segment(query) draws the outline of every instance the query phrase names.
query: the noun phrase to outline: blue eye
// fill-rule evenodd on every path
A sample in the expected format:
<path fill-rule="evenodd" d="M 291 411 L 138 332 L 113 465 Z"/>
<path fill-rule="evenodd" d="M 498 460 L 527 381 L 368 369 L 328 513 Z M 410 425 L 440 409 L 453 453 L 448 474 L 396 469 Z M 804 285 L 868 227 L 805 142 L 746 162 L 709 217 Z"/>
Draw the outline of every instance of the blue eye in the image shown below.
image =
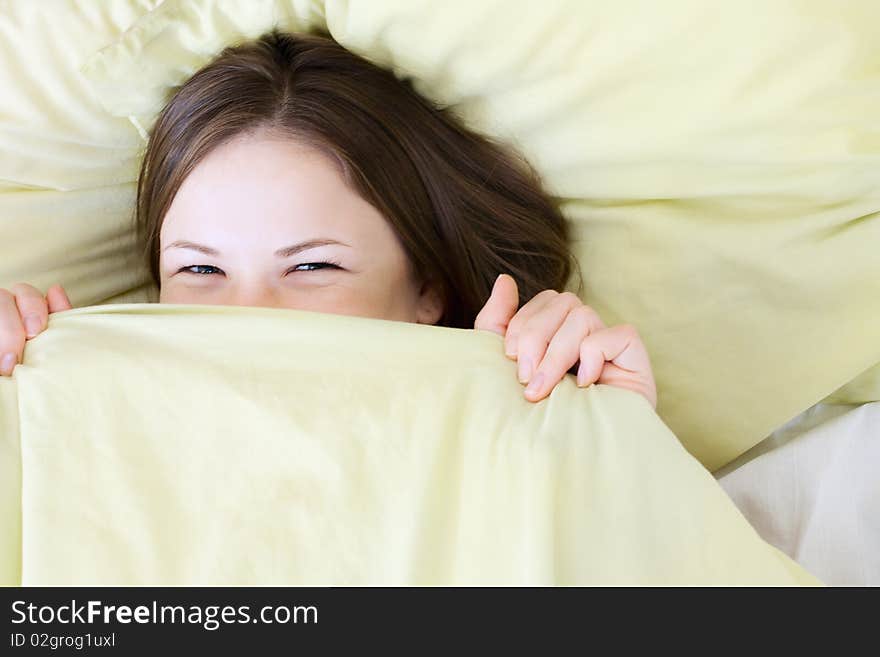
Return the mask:
<path fill-rule="evenodd" d="M 287 273 L 299 271 L 318 271 L 327 268 L 339 268 L 339 263 L 330 261 L 324 262 L 317 262 L 303 263 L 294 267 Z M 309 267 L 309 269 L 297 269 L 300 267 Z M 319 268 L 313 268 L 316 266 L 322 266 Z"/>
<path fill-rule="evenodd" d="M 213 266 L 207 265 L 194 265 L 190 266 L 184 267 L 177 272 L 179 273 L 186 273 L 198 275 L 209 275 L 216 272 L 223 272 L 218 268 Z M 193 270 L 197 270 L 200 269 L 204 269 L 215 270 L 213 271 L 191 271 Z"/>

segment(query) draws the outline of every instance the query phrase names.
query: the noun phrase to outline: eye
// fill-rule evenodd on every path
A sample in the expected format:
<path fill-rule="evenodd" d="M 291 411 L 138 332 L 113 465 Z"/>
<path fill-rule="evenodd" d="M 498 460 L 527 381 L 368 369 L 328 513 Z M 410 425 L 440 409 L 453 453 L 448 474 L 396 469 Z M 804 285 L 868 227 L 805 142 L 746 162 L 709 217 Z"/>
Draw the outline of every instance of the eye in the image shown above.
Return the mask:
<path fill-rule="evenodd" d="M 184 267 L 177 271 L 180 273 L 185 273 L 199 275 L 208 275 L 212 274 L 216 272 L 223 272 L 219 268 L 209 265 L 194 265 L 190 266 Z M 212 271 L 192 271 L 194 270 L 214 270 Z"/>
<path fill-rule="evenodd" d="M 339 263 L 331 261 L 324 261 L 320 262 L 303 263 L 292 268 L 287 272 L 289 273 L 299 271 L 318 271 L 327 268 L 339 268 Z M 301 267 L 306 267 L 309 269 L 298 269 Z"/>

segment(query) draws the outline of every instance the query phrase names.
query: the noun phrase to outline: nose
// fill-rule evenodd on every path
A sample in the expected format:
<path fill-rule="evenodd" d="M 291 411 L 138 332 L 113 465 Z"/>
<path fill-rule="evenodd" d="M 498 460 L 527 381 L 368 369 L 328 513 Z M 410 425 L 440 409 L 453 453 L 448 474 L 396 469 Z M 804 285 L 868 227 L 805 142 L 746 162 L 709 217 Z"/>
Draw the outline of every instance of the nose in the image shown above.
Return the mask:
<path fill-rule="evenodd" d="M 242 286 L 232 290 L 225 303 L 226 305 L 279 308 L 283 307 L 283 301 L 278 291 L 268 286 L 251 285 L 246 287 Z"/>

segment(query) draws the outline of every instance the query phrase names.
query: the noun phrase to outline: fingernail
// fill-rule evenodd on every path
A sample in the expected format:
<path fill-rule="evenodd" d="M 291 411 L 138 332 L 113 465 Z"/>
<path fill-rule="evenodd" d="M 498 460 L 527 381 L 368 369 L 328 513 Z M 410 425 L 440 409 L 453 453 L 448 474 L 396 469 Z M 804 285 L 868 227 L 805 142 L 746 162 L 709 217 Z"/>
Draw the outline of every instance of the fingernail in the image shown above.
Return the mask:
<path fill-rule="evenodd" d="M 544 372 L 538 372 L 531 380 L 525 390 L 526 394 L 533 394 L 537 392 L 540 388 L 543 382 L 544 378 Z"/>
<path fill-rule="evenodd" d="M 528 382 L 532 374 L 532 364 L 530 358 L 524 357 L 519 359 L 518 364 L 518 378 L 521 384 Z"/>
<path fill-rule="evenodd" d="M 35 314 L 31 314 L 25 317 L 24 321 L 27 337 L 31 338 L 37 335 L 42 328 L 42 323 L 40 317 Z"/>
<path fill-rule="evenodd" d="M 17 362 L 17 358 L 15 354 L 10 352 L 3 355 L 2 360 L 0 360 L 0 374 L 5 375 L 9 375 Z"/>
<path fill-rule="evenodd" d="M 578 368 L 577 375 L 577 387 L 585 387 L 586 383 L 586 376 L 583 365 Z"/>

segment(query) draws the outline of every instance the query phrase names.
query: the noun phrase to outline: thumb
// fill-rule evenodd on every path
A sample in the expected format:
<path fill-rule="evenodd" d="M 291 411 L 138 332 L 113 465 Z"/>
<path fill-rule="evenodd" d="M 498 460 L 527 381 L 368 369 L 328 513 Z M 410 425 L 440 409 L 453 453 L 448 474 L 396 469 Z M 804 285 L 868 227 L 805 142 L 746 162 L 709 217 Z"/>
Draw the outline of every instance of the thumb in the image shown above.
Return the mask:
<path fill-rule="evenodd" d="M 496 280 L 489 298 L 475 320 L 474 328 L 478 330 L 485 330 L 494 332 L 502 336 L 506 334 L 507 326 L 511 318 L 516 314 L 518 307 L 518 289 L 514 278 L 506 274 L 501 274 Z"/>

